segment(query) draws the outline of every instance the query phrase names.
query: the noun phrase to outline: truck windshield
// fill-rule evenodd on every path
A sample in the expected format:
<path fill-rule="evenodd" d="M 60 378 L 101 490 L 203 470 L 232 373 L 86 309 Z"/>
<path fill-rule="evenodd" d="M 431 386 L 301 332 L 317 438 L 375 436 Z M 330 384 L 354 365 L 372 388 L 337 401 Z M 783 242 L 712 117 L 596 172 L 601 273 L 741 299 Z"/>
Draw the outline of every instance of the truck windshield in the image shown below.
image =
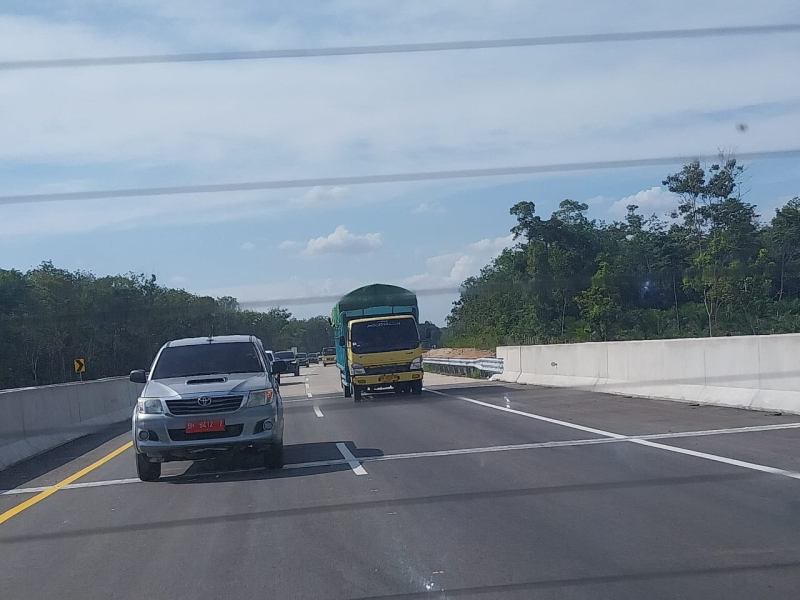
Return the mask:
<path fill-rule="evenodd" d="M 279 359 L 288 359 L 292 360 L 296 357 L 295 356 L 294 352 L 288 351 L 280 351 L 282 352 L 278 352 L 274 355 Z"/>
<path fill-rule="evenodd" d="M 353 322 L 350 329 L 350 341 L 353 351 L 360 354 L 367 353 L 392 351 L 416 348 L 419 344 L 419 334 L 414 320 L 410 318 L 388 318 L 372 321 Z"/>
<path fill-rule="evenodd" d="M 323 349 L 322 354 L 325 355 L 330 356 L 335 354 L 335 348 L 331 347 L 328 347 Z"/>
<path fill-rule="evenodd" d="M 262 364 L 258 357 L 256 346 L 248 342 L 232 342 L 230 343 L 213 343 L 198 345 L 179 346 L 167 347 L 161 353 L 153 370 L 152 379 L 162 379 L 219 374 L 248 373 L 260 373 L 264 371 Z"/>

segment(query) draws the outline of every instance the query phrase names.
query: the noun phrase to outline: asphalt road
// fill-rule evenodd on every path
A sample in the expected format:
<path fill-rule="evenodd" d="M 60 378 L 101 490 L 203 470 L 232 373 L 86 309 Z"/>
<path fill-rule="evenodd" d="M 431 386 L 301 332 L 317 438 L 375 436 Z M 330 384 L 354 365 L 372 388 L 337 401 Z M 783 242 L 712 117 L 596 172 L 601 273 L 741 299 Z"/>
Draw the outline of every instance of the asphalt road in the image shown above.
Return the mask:
<path fill-rule="evenodd" d="M 265 472 L 246 460 L 167 464 L 159 483 L 137 482 L 125 426 L 85 438 L 0 473 L 0 530 L 0 596 L 4 599 L 71 599 L 430 598 L 718 598 L 722 599 L 797 598 L 800 582 L 800 417 L 625 398 L 563 389 L 534 388 L 428 375 L 423 397 L 377 395 L 358 405 L 340 395 L 334 367 L 304 369 L 300 378 L 285 376 L 287 467 L 278 473 Z"/>

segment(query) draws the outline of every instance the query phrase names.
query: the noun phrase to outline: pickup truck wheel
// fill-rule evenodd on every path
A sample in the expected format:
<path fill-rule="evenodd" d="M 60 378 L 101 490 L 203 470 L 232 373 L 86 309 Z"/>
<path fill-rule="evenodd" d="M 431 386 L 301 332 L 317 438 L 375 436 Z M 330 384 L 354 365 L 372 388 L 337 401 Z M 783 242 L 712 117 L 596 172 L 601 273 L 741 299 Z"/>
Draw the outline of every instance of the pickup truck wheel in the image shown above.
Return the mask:
<path fill-rule="evenodd" d="M 299 366 L 298 367 L 294 372 L 294 376 L 296 376 L 296 377 L 300 375 L 300 371 Z"/>
<path fill-rule="evenodd" d="M 140 479 L 145 482 L 150 482 L 158 480 L 161 474 L 161 463 L 154 463 L 149 461 L 147 455 L 136 453 L 136 462 L 137 474 Z"/>
<path fill-rule="evenodd" d="M 418 380 L 411 382 L 411 391 L 412 395 L 417 395 L 417 396 L 421 395 L 422 391 L 422 381 Z"/>
<path fill-rule="evenodd" d="M 353 384 L 353 388 L 352 392 L 354 400 L 354 402 L 359 403 L 362 401 L 362 390 L 361 386 L 360 386 Z"/>
<path fill-rule="evenodd" d="M 271 470 L 276 470 L 281 469 L 284 465 L 285 460 L 284 457 L 284 447 L 282 441 L 269 447 L 264 453 L 263 457 L 264 463 L 264 467 Z"/>

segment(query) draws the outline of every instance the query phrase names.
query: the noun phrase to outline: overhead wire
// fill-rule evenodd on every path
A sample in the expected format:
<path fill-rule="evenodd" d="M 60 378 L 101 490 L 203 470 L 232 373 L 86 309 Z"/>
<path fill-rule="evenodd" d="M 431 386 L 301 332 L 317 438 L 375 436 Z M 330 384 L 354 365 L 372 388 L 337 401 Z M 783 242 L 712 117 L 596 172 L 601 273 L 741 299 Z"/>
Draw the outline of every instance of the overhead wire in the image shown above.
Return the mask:
<path fill-rule="evenodd" d="M 439 52 L 448 51 L 606 43 L 613 43 L 726 37 L 752 35 L 774 35 L 800 32 L 800 23 L 758 25 L 600 33 L 458 41 L 342 46 L 310 48 L 222 51 L 63 58 L 0 60 L 0 71 L 137 65 L 154 64 L 220 62 L 300 58 Z"/>
<path fill-rule="evenodd" d="M 719 158 L 718 154 L 708 155 L 676 155 L 646 158 L 514 166 L 432 171 L 390 173 L 386 174 L 285 179 L 209 184 L 196 184 L 173 186 L 145 187 L 82 191 L 0 195 L 0 205 L 142 197 L 242 192 L 297 188 L 413 182 L 509 176 L 529 175 L 670 165 L 695 161 L 713 161 Z M 800 157 L 800 148 L 778 150 L 745 152 L 733 155 L 739 160 L 758 160 Z"/>

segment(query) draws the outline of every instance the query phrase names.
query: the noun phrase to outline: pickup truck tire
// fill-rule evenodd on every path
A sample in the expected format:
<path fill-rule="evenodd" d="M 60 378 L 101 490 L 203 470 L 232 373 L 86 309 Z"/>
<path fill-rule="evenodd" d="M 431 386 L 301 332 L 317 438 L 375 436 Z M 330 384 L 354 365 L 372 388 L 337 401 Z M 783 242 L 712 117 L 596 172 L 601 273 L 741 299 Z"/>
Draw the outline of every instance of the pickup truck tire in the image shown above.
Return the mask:
<path fill-rule="evenodd" d="M 411 391 L 412 395 L 417 395 L 417 396 L 421 395 L 422 391 L 422 381 L 418 380 L 411 382 Z"/>
<path fill-rule="evenodd" d="M 156 481 L 160 478 L 161 472 L 161 463 L 154 463 L 149 461 L 147 455 L 136 453 L 136 461 L 137 475 L 139 479 L 145 482 L 151 482 Z"/>
<path fill-rule="evenodd" d="M 281 469 L 284 465 L 285 460 L 284 457 L 284 446 L 282 441 L 271 446 L 264 452 L 263 459 L 265 468 L 272 470 L 276 470 Z"/>
<path fill-rule="evenodd" d="M 361 386 L 360 386 L 353 384 L 352 389 L 353 387 L 352 393 L 354 400 L 354 402 L 359 403 L 362 401 L 362 390 Z"/>
<path fill-rule="evenodd" d="M 296 377 L 300 375 L 300 370 L 299 365 L 294 372 L 294 376 L 296 376 Z"/>

